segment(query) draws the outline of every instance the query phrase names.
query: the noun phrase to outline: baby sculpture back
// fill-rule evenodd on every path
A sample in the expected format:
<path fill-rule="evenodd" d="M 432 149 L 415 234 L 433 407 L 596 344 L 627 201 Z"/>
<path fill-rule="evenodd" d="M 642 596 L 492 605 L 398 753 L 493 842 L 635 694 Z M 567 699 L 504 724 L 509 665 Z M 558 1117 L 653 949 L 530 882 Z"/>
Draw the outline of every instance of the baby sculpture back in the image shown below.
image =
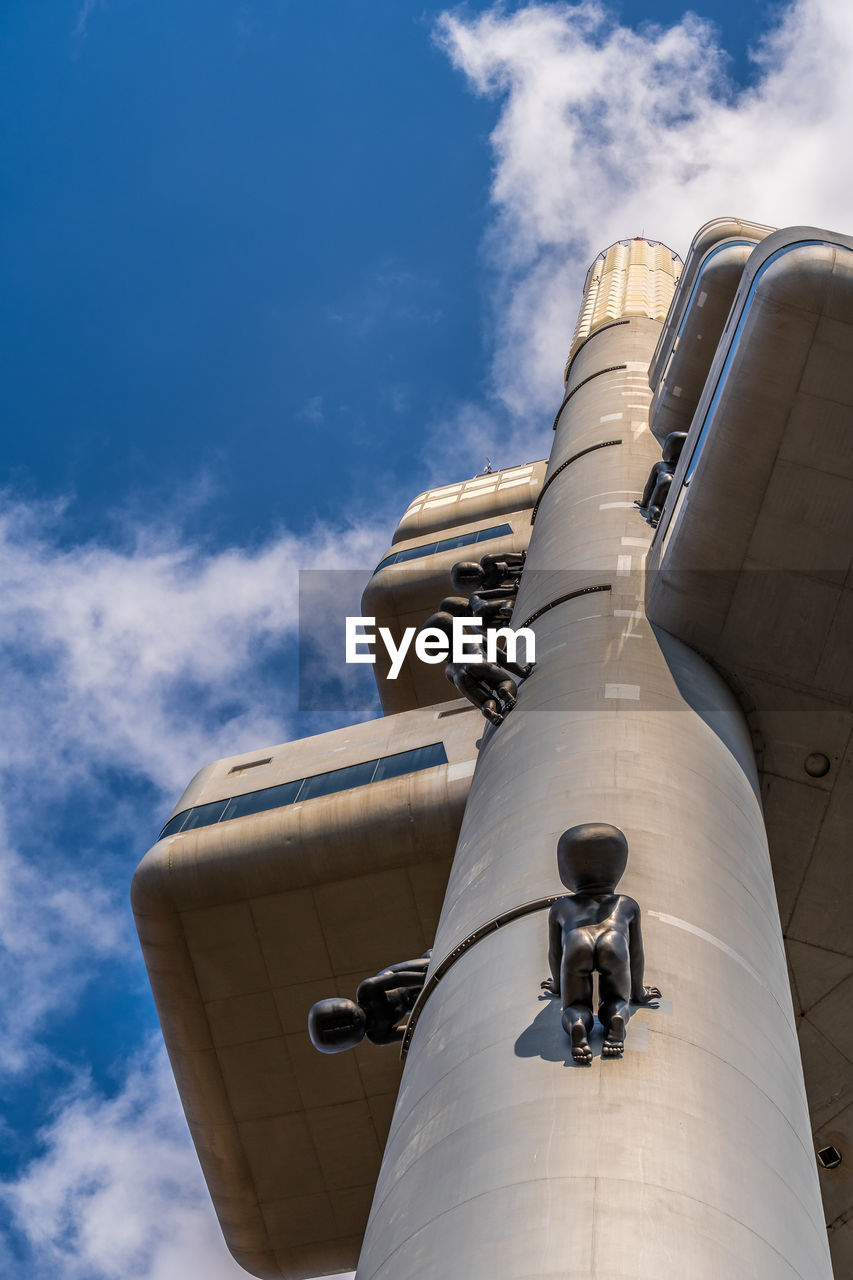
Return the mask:
<path fill-rule="evenodd" d="M 644 1005 L 661 996 L 658 988 L 643 986 L 644 957 L 640 924 L 640 908 L 634 899 L 614 891 L 627 865 L 628 843 L 622 830 L 605 823 L 583 823 L 564 832 L 557 845 L 557 861 L 561 882 L 572 892 L 553 903 L 549 915 L 549 964 L 551 976 L 540 985 L 548 994 L 561 997 L 562 1025 L 571 1039 L 573 1060 L 587 1065 L 593 1060 L 588 1038 L 593 1025 L 593 972 L 599 973 L 599 1016 L 605 1036 L 602 1052 L 604 1057 L 622 1057 L 631 1002 Z"/>

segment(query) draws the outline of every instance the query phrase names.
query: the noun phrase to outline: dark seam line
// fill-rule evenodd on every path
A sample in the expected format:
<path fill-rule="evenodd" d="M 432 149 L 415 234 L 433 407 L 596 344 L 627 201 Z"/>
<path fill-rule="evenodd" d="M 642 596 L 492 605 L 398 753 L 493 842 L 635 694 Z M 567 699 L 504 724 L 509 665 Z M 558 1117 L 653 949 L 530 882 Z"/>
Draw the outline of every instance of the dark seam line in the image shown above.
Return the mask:
<path fill-rule="evenodd" d="M 588 594 L 612 591 L 611 584 L 602 584 L 579 589 L 559 597 L 534 612 L 517 630 L 527 627 L 547 612 L 557 606 L 572 599 Z"/>
<path fill-rule="evenodd" d="M 598 443 L 588 447 L 571 456 L 558 467 L 545 482 L 532 509 L 530 520 L 532 526 L 535 522 L 537 513 L 543 497 L 554 480 L 570 465 L 582 457 L 596 450 L 622 444 L 621 438 Z"/>
<path fill-rule="evenodd" d="M 425 985 L 415 1005 L 410 1014 L 400 1052 L 401 1060 L 406 1057 L 413 1033 L 421 1011 L 427 1000 L 441 980 L 458 959 L 483 938 L 495 932 L 505 924 L 534 912 L 548 908 L 563 895 L 554 895 L 524 903 L 511 909 L 479 927 L 459 944 L 438 966 Z"/>
<path fill-rule="evenodd" d="M 590 375 L 581 381 L 566 394 L 555 417 L 552 430 L 556 430 L 557 423 L 564 408 L 575 393 L 585 385 L 594 379 L 607 373 L 615 371 L 619 371 L 627 369 L 627 364 L 621 364 L 619 365 L 606 367 Z"/>
<path fill-rule="evenodd" d="M 630 323 L 630 319 L 622 319 L 602 325 L 591 332 L 580 344 L 571 358 L 565 371 L 564 386 L 567 381 L 574 363 L 577 357 L 586 344 L 599 334 L 610 328 Z"/>

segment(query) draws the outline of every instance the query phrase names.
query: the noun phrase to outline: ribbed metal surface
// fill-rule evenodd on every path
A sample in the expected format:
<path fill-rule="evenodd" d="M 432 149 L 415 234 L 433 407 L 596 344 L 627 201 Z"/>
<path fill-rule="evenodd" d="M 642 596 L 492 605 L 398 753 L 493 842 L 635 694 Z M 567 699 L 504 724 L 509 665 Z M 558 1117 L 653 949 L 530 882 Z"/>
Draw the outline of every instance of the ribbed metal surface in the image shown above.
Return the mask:
<path fill-rule="evenodd" d="M 626 317 L 647 317 L 662 322 L 666 317 L 682 267 L 681 259 L 664 245 L 639 238 L 611 245 L 595 262 L 588 277 L 580 312 L 570 349 L 570 358 L 581 344 L 598 326 Z"/>

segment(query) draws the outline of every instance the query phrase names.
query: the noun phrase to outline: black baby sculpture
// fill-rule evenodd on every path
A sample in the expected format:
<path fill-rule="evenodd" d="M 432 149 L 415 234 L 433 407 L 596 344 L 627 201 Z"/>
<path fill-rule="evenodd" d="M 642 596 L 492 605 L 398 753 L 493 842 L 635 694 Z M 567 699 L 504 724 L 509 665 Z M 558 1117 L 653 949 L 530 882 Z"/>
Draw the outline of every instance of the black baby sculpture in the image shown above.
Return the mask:
<path fill-rule="evenodd" d="M 662 459 L 652 467 L 641 498 L 636 503 L 642 515 L 652 527 L 657 527 L 665 501 L 672 483 L 673 476 L 681 454 L 687 433 L 683 432 L 672 432 L 665 438 L 662 448 Z"/>
<path fill-rule="evenodd" d="M 451 581 L 454 591 L 465 594 L 468 604 L 468 613 L 480 618 L 487 629 L 504 627 L 510 623 L 526 554 L 522 552 L 499 555 L 484 555 L 479 563 L 462 561 L 456 563 L 451 570 Z M 463 597 L 461 595 L 448 598 L 455 603 Z"/>
<path fill-rule="evenodd" d="M 510 625 L 515 603 L 515 595 L 507 593 L 501 589 L 489 590 L 485 589 L 471 593 L 468 601 L 470 614 L 481 619 L 486 629 L 496 629 Z"/>
<path fill-rule="evenodd" d="M 500 666 L 484 661 L 474 661 L 466 663 L 448 662 L 444 669 L 445 677 L 494 725 L 499 727 L 505 714 L 515 706 L 517 695 L 517 685 L 502 667 L 515 672 L 521 679 L 530 674 L 533 665 L 521 666 L 506 659 L 505 649 L 498 647 Z M 441 611 L 427 619 L 421 630 L 437 630 L 452 641 L 453 627 L 453 617 L 448 613 Z M 477 638 L 469 635 L 468 642 L 473 649 L 477 644 Z"/>
<path fill-rule="evenodd" d="M 466 637 L 466 646 L 473 648 L 478 647 L 483 655 L 483 640 L 487 639 L 488 633 L 493 631 L 498 633 L 494 639 L 494 653 L 498 667 L 509 673 L 518 679 L 526 679 L 534 669 L 534 663 L 518 663 L 509 659 L 505 643 L 498 626 L 491 626 L 484 622 L 482 632 L 469 632 Z M 438 612 L 430 616 L 421 629 L 433 628 L 442 632 L 452 644 L 453 637 L 453 617 L 473 617 L 470 611 L 459 608 L 459 597 L 447 597 L 441 601 Z"/>
<path fill-rule="evenodd" d="M 483 555 L 480 562 L 459 562 L 451 569 L 451 580 L 454 590 L 469 595 L 473 592 L 499 590 L 509 593 L 516 593 L 526 557 L 526 552 L 509 553 Z"/>
<path fill-rule="evenodd" d="M 473 616 L 470 609 L 469 598 L 466 596 L 449 596 L 442 599 L 438 607 L 438 612 L 450 614 L 453 617 L 468 617 Z"/>
<path fill-rule="evenodd" d="M 501 726 L 505 715 L 515 707 L 517 697 L 517 685 L 499 666 L 489 662 L 471 663 L 450 663 L 445 666 L 445 675 L 461 694 L 481 710 L 484 717 L 495 727 Z"/>
<path fill-rule="evenodd" d="M 640 909 L 635 900 L 614 890 L 627 865 L 628 845 L 622 830 L 605 823 L 584 823 L 566 830 L 557 843 L 557 861 L 561 881 L 572 892 L 553 903 L 549 916 L 549 964 L 552 975 L 540 985 L 549 995 L 561 997 L 562 1026 L 571 1039 L 573 1060 L 588 1065 L 593 1060 L 588 1038 L 593 1025 L 593 971 L 598 971 L 599 1017 L 605 1033 L 602 1056 L 619 1058 L 623 1053 L 630 1002 L 647 1004 L 661 996 L 659 988 L 643 986 L 644 957 L 640 923 Z"/>
<path fill-rule="evenodd" d="M 329 1055 L 353 1048 L 366 1037 L 373 1044 L 384 1045 L 402 1041 L 405 1030 L 405 1022 L 423 988 L 431 954 L 429 949 L 422 957 L 393 965 L 362 981 L 357 988 L 355 1002 L 341 996 L 320 1000 L 311 1007 L 308 1017 L 309 1036 L 316 1050 Z"/>
<path fill-rule="evenodd" d="M 469 597 L 455 596 L 445 597 L 440 603 L 438 611 L 456 617 L 478 617 L 481 621 L 484 631 L 497 630 L 510 626 L 516 596 L 499 589 L 499 591 L 475 591 Z"/>

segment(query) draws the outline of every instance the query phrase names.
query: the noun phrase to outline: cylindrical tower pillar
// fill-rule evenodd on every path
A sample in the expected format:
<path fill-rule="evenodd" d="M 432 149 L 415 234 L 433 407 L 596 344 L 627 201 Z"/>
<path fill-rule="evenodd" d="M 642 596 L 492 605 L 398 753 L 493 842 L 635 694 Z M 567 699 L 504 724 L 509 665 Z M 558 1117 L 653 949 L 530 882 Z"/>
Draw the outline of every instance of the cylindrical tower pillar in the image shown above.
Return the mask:
<path fill-rule="evenodd" d="M 707 664 L 672 638 L 653 631 L 643 615 L 643 565 L 651 534 L 633 504 L 660 449 L 647 429 L 648 367 L 677 270 L 666 249 L 636 240 L 612 249 L 589 275 L 570 373 L 513 621 L 536 632 L 537 666 L 504 724 L 486 734 L 474 778 L 433 954 L 433 967 L 447 970 L 421 1003 L 357 1274 L 358 1280 L 518 1280 L 536 1277 L 687 1277 L 696 1280 L 830 1280 L 831 1272 L 775 895 L 749 734 L 733 695 Z M 574 1063 L 557 1001 L 540 995 L 539 983 L 548 973 L 547 899 L 562 892 L 554 854 L 560 832 L 583 821 L 611 823 L 625 831 L 631 852 L 619 890 L 636 898 L 643 913 L 647 980 L 664 991 L 659 1008 L 639 1008 L 629 1022 L 623 1059 L 602 1058 L 595 1036 L 591 1066 Z M 508 920 L 525 903 L 534 909 Z"/>

